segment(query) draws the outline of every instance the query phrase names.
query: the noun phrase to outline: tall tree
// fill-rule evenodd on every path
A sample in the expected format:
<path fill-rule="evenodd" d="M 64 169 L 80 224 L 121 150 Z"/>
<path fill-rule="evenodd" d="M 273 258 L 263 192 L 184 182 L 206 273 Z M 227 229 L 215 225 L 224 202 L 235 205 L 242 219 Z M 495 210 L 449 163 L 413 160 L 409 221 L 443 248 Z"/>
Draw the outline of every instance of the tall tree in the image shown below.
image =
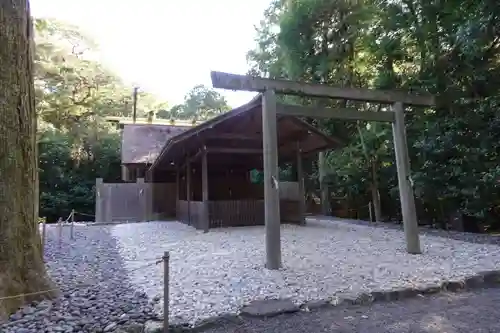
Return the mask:
<path fill-rule="evenodd" d="M 497 219 L 500 215 L 500 173 L 499 138 L 500 126 L 499 106 L 500 42 L 500 7 L 489 0 L 458 2 L 454 0 L 435 1 L 423 0 L 412 1 L 368 0 L 275 0 L 266 12 L 257 36 L 256 47 L 248 55 L 252 73 L 261 75 L 325 83 L 337 86 L 356 86 L 387 89 L 425 90 L 438 96 L 439 106 L 432 110 L 407 109 L 407 133 L 412 170 L 411 174 L 420 218 L 434 223 L 444 221 L 457 212 L 478 218 L 485 224 L 500 226 Z M 363 122 L 358 125 L 337 121 L 317 121 L 316 124 L 327 132 L 343 137 L 348 143 L 347 147 L 328 154 L 329 178 L 334 184 L 337 197 L 346 197 L 355 208 L 365 205 L 370 201 L 377 202 L 380 193 L 381 208 L 376 211 L 378 216 L 399 218 L 396 173 L 390 128 L 386 126 L 369 126 Z M 355 103 L 348 103 L 353 107 L 363 110 L 383 111 L 384 106 Z M 338 101 L 302 100 L 301 103 L 320 103 L 334 107 Z"/>
<path fill-rule="evenodd" d="M 36 186 L 36 121 L 33 73 L 33 31 L 28 0 L 13 0 L 0 2 L 0 61 L 2 65 L 0 71 L 0 236 L 0 297 L 31 293 L 49 289 L 51 285 L 46 272 L 41 252 L 40 236 L 35 218 L 36 212 L 35 204 Z M 0 302 L 0 315 L 4 316 L 14 311 L 21 305 L 34 297 L 45 297 L 49 295 L 37 295 L 37 296 L 13 298 Z"/>
<path fill-rule="evenodd" d="M 38 141 L 40 176 L 40 216 L 45 218 L 50 222 L 61 216 L 67 216 L 73 209 L 86 215 L 77 214 L 76 219 L 91 219 L 94 212 L 95 188 L 95 178 L 104 178 L 106 182 L 120 179 L 120 132 L 102 120 L 106 116 L 132 116 L 132 87 L 127 85 L 95 57 L 99 50 L 95 42 L 83 33 L 79 27 L 52 19 L 35 19 L 35 36 L 36 48 L 34 74 L 37 113 L 39 117 Z M 167 108 L 167 103 L 160 103 L 153 95 L 139 90 L 137 113 L 139 117 L 152 115 L 158 109 Z"/>
<path fill-rule="evenodd" d="M 224 97 L 214 90 L 203 85 L 196 85 L 187 93 L 182 104 L 175 105 L 168 111 L 163 111 L 157 115 L 163 118 L 184 119 L 189 119 L 195 121 L 209 119 L 219 114 L 230 110 L 231 108 Z"/>
<path fill-rule="evenodd" d="M 37 110 L 41 119 L 59 129 L 72 131 L 76 136 L 90 124 L 98 122 L 102 116 L 131 116 L 133 107 L 132 96 L 132 87 L 128 86 L 108 68 L 98 61 L 96 55 L 99 51 L 96 43 L 82 32 L 79 27 L 71 25 L 52 19 L 36 19 L 35 85 L 37 100 Z M 144 117 L 151 111 L 166 107 L 166 103 L 161 103 L 148 92 L 139 92 L 137 108 L 138 117 Z"/>

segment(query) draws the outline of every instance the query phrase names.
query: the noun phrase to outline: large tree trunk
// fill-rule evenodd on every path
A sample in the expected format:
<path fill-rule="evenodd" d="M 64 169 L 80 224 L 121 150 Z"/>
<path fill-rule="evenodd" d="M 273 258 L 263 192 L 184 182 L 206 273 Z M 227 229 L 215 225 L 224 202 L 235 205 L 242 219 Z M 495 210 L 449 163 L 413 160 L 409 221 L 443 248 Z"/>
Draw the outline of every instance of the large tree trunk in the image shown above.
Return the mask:
<path fill-rule="evenodd" d="M 41 245 L 37 222 L 35 218 L 38 208 L 34 206 L 38 201 L 35 197 L 37 191 L 36 146 L 36 119 L 34 95 L 32 45 L 33 41 L 31 17 L 27 0 L 0 1 L 0 208 L 0 298 L 48 290 L 52 287 L 46 273 L 41 251 Z M 0 302 L 0 317 L 4 317 L 25 303 L 35 299 L 50 297 L 52 294 L 38 294 L 29 296 L 9 298 Z"/>

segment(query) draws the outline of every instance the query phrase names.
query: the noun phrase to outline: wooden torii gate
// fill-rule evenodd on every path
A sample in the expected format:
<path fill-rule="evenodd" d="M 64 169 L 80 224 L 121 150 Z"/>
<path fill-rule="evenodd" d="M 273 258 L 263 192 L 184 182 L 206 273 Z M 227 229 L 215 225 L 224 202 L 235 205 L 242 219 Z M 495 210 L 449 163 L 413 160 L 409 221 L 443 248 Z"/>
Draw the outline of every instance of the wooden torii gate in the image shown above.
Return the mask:
<path fill-rule="evenodd" d="M 264 187 L 265 207 L 266 251 L 266 268 L 271 269 L 280 269 L 281 263 L 279 193 L 276 185 L 278 177 L 277 124 L 276 118 L 277 114 L 308 117 L 387 122 L 392 122 L 398 180 L 407 250 L 409 254 L 419 254 L 421 251 L 414 197 L 411 182 L 409 175 L 410 165 L 406 136 L 404 116 L 404 105 L 423 106 L 435 106 L 435 97 L 429 94 L 411 94 L 398 91 L 388 91 L 354 88 L 341 88 L 318 84 L 310 84 L 285 80 L 278 80 L 211 71 L 212 87 L 233 90 L 262 92 L 263 96 L 262 118 L 263 130 Z M 382 112 L 365 111 L 361 112 L 354 109 L 324 108 L 283 104 L 276 102 L 276 93 L 321 97 L 327 97 L 336 99 L 383 103 L 392 105 L 392 111 Z"/>

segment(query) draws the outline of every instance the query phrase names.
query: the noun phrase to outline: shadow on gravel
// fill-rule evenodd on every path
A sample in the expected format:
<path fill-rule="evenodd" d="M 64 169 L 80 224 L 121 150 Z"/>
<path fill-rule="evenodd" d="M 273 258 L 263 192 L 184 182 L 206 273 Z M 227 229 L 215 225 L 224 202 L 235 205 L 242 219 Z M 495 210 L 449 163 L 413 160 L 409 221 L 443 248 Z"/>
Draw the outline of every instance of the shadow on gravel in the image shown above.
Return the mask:
<path fill-rule="evenodd" d="M 92 332 L 111 331 L 120 326 L 125 326 L 136 323 L 143 323 L 149 319 L 154 318 L 153 308 L 144 292 L 133 286 L 130 282 L 125 265 L 118 251 L 117 241 L 111 236 L 110 227 L 100 226 L 75 226 L 75 240 L 70 240 L 70 227 L 63 227 L 62 242 L 59 242 L 59 233 L 56 226 L 50 226 L 47 230 L 47 235 L 45 249 L 45 261 L 50 275 L 61 291 L 60 297 L 52 302 L 43 302 L 15 314 L 9 323 L 6 332 L 17 332 L 24 331 L 29 328 L 31 332 Z"/>
<path fill-rule="evenodd" d="M 500 246 L 500 236 L 495 236 L 487 234 L 482 234 L 462 232 L 442 230 L 421 226 L 419 230 L 421 234 L 446 238 L 478 244 L 488 244 Z M 402 224 L 391 222 L 371 222 L 362 220 L 346 219 L 327 216 L 310 216 L 311 220 L 338 221 L 356 225 L 369 226 L 379 228 L 383 228 L 403 231 L 403 227 Z"/>
<path fill-rule="evenodd" d="M 500 289 L 481 289 L 474 292 L 466 292 L 454 294 L 444 294 L 388 303 L 375 303 L 369 306 L 352 306 L 321 309 L 309 312 L 299 312 L 292 314 L 282 315 L 266 319 L 245 318 L 239 323 L 225 323 L 220 326 L 202 331 L 206 333 L 252 333 L 269 332 L 292 333 L 355 333 L 438 333 L 500 332 L 500 323 L 498 319 L 498 302 L 500 302 Z"/>

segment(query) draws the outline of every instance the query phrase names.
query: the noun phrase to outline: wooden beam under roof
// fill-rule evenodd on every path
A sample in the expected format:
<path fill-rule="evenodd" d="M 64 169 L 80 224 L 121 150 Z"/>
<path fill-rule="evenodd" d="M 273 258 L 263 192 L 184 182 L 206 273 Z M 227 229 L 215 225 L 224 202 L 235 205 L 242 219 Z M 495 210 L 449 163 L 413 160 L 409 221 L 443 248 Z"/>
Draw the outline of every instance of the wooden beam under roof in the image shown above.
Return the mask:
<path fill-rule="evenodd" d="M 211 71 L 211 78 L 213 87 L 232 90 L 263 92 L 267 90 L 273 90 L 277 93 L 335 98 L 336 99 L 351 100 L 392 104 L 396 102 L 401 102 L 404 104 L 418 106 L 435 106 L 435 97 L 430 94 L 419 94 L 393 90 L 378 90 L 362 88 L 342 88 L 330 86 L 322 84 L 313 84 L 294 81 L 271 79 L 213 71 Z"/>
<path fill-rule="evenodd" d="M 255 136 L 238 134 L 239 133 L 232 133 L 225 132 L 221 133 L 212 133 L 206 136 L 206 140 L 213 139 L 222 139 L 226 140 L 245 141 L 255 141 L 259 142 L 262 141 L 260 134 Z"/>
<path fill-rule="evenodd" d="M 277 108 L 278 115 L 297 116 L 319 118 L 354 120 L 376 121 L 381 122 L 393 122 L 395 118 L 393 111 L 382 111 L 378 112 L 370 111 L 359 111 L 354 109 L 344 108 L 326 108 L 311 106 L 305 106 L 286 104 L 278 103 Z"/>
<path fill-rule="evenodd" d="M 238 148 L 214 147 L 210 147 L 206 149 L 208 153 L 231 154 L 261 154 L 263 153 L 263 149 L 243 148 Z"/>

